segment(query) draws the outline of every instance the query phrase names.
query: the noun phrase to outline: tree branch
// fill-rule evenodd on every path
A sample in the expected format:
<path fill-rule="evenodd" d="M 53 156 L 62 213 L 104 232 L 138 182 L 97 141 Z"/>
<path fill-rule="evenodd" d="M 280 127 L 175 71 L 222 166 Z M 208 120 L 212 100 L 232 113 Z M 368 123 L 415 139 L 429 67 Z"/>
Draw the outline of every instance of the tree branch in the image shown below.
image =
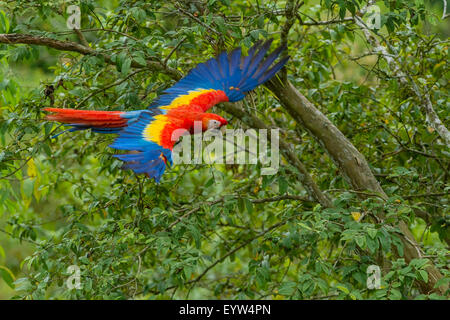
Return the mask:
<path fill-rule="evenodd" d="M 301 25 L 308 26 L 317 26 L 334 24 L 345 23 L 350 23 L 354 22 L 353 18 L 351 17 L 347 17 L 343 19 L 337 19 L 322 21 L 309 21 L 303 22 L 302 20 L 299 24 Z M 299 18 L 299 16 L 296 17 Z"/>
<path fill-rule="evenodd" d="M 95 50 L 93 48 L 69 41 L 63 41 L 55 39 L 27 34 L 0 34 L 0 43 L 11 45 L 16 44 L 26 44 L 44 46 L 63 51 L 76 52 L 85 55 L 103 56 L 106 61 L 111 64 L 116 64 L 109 55 Z M 177 70 L 169 67 L 158 61 L 146 61 L 147 64 L 144 66 L 134 60 L 133 60 L 130 65 L 135 68 L 147 68 L 153 71 L 163 72 L 174 78 L 179 79 L 183 75 Z"/>
<path fill-rule="evenodd" d="M 298 215 L 296 215 L 288 218 L 273 225 L 267 229 L 257 234 L 231 250 L 204 269 L 204 271 L 192 281 L 192 284 L 187 295 L 188 298 L 190 292 L 197 282 L 201 280 L 208 272 L 218 264 L 224 261 L 228 257 L 235 253 L 249 244 L 253 241 L 265 235 L 275 229 L 285 224 L 292 219 L 298 217 Z"/>
<path fill-rule="evenodd" d="M 27 34 L 0 34 L 0 43 L 9 44 L 28 44 L 44 46 L 64 51 L 68 51 L 77 52 L 86 55 L 98 54 L 94 49 L 85 46 L 74 42 L 68 41 L 62 41 L 55 39 L 38 36 L 31 35 Z"/>
<path fill-rule="evenodd" d="M 298 177 L 302 184 L 310 195 L 324 207 L 331 207 L 331 201 L 320 189 L 312 178 L 304 165 L 299 159 L 287 142 L 280 140 L 279 143 L 282 154 L 293 166 L 297 168 L 300 173 Z M 274 129 L 268 126 L 259 118 L 245 111 L 240 105 L 240 103 L 228 103 L 222 103 L 222 105 L 224 110 L 239 119 L 250 127 L 261 129 L 267 129 L 270 136 L 270 129 Z"/>
<path fill-rule="evenodd" d="M 368 190 L 380 195 L 381 199 L 387 199 L 388 197 L 374 176 L 365 158 L 343 134 L 336 126 L 288 81 L 282 82 L 278 79 L 274 77 L 266 85 L 275 95 L 289 114 L 311 134 L 324 148 L 343 176 L 356 191 L 361 191 Z M 408 225 L 404 222 L 400 221 L 397 226 L 401 231 L 403 235 L 402 239 L 405 248 L 404 253 L 405 258 L 408 262 L 415 258 L 420 258 L 423 256 L 420 248 L 409 229 Z M 426 268 L 429 275 L 429 279 L 428 283 L 422 282 L 420 284 L 423 292 L 428 292 L 436 290 L 433 285 L 443 276 L 433 264 Z M 442 294 L 447 290 L 447 286 L 442 286 L 438 289 Z M 362 198 L 368 195 L 360 194 Z"/>
<path fill-rule="evenodd" d="M 89 47 L 89 43 L 88 42 L 81 31 L 78 29 L 73 29 L 73 30 L 77 35 L 82 45 L 86 47 Z"/>
<path fill-rule="evenodd" d="M 402 85 L 408 85 L 410 84 L 412 89 L 415 94 L 423 104 L 422 107 L 426 117 L 426 121 L 439 135 L 443 139 L 445 144 L 450 148 L 450 132 L 442 122 L 433 107 L 430 96 L 426 89 L 424 94 L 422 94 L 419 87 L 409 74 L 405 73 L 398 62 L 394 59 L 395 55 L 394 56 L 388 52 L 387 48 L 380 43 L 376 37 L 372 35 L 371 31 L 359 16 L 355 15 L 354 18 L 355 23 L 361 28 L 367 40 L 375 49 L 379 53 L 384 57 L 393 73 L 396 75 Z"/>
<path fill-rule="evenodd" d="M 445 0 L 443 0 L 443 10 L 442 19 L 444 19 L 450 16 L 450 14 L 447 14 L 447 1 Z"/>

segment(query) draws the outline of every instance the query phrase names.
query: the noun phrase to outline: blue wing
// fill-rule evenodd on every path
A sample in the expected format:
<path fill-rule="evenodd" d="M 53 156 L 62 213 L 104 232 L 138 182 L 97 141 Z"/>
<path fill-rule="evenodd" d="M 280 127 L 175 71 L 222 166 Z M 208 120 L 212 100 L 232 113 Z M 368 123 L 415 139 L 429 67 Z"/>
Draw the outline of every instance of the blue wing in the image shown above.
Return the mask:
<path fill-rule="evenodd" d="M 139 174 L 145 174 L 157 182 L 158 183 L 168 164 L 172 165 L 172 151 L 154 142 L 144 138 L 144 131 L 150 122 L 154 120 L 152 111 L 142 111 L 139 116 L 138 119 L 119 132 L 119 136 L 115 140 L 110 146 L 112 148 L 131 151 L 130 153 L 113 155 L 117 158 L 125 162 L 122 168 L 125 169 L 130 169 Z"/>
<path fill-rule="evenodd" d="M 277 73 L 285 64 L 288 60 L 289 56 L 282 59 L 279 62 L 272 66 L 274 62 L 286 47 L 281 46 L 274 50 L 271 54 L 266 57 L 265 56 L 269 49 L 273 40 L 272 39 L 265 42 L 259 41 L 249 49 L 247 56 L 242 55 L 242 48 L 237 48 L 229 53 L 223 52 L 216 57 L 198 65 L 193 69 L 182 79 L 173 86 L 165 90 L 161 96 L 150 105 L 149 109 L 154 108 L 159 108 L 162 113 L 166 113 L 169 109 L 188 104 L 202 92 L 210 92 L 215 90 L 224 92 L 228 101 L 233 102 L 239 101 L 245 97 L 246 92 L 250 91 L 267 81 Z M 207 108 L 211 108 L 214 104 L 225 100 L 217 99 L 209 104 Z"/>
<path fill-rule="evenodd" d="M 288 56 L 271 66 L 285 48 L 285 46 L 279 47 L 266 57 L 268 51 L 273 40 L 269 40 L 264 43 L 260 41 L 250 48 L 247 56 L 243 56 L 241 48 L 235 49 L 229 53 L 223 52 L 216 57 L 198 65 L 189 72 L 187 76 L 165 91 L 147 110 L 140 113 L 138 118 L 129 123 L 127 127 L 120 131 L 118 137 L 110 147 L 133 152 L 114 156 L 119 159 L 125 161 L 124 168 L 131 169 L 137 173 L 144 173 L 158 181 L 159 181 L 168 163 L 172 164 L 171 151 L 155 142 L 145 138 L 145 131 L 148 125 L 160 114 L 166 114 L 171 110 L 181 106 L 194 104 L 201 105 L 205 111 L 217 103 L 224 101 L 236 102 L 244 98 L 246 93 L 270 79 L 285 65 L 289 58 Z"/>

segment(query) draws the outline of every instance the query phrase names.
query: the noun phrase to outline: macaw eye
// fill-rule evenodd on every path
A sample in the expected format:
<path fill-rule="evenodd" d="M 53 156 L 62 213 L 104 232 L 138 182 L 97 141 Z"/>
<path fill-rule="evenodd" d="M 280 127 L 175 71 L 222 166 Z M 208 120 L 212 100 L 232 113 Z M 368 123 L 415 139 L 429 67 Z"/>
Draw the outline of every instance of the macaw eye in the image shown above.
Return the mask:
<path fill-rule="evenodd" d="M 221 125 L 219 121 L 215 120 L 209 120 L 208 125 L 208 129 L 215 129 L 220 128 Z"/>

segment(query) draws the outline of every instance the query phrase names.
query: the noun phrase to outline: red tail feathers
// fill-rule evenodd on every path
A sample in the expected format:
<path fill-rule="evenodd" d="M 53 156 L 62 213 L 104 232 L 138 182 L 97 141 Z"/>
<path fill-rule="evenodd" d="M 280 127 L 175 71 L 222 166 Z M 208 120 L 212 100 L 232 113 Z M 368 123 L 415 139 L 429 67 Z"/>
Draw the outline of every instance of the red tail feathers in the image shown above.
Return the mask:
<path fill-rule="evenodd" d="M 123 127 L 127 125 L 127 119 L 122 118 L 121 116 L 125 112 L 115 111 L 99 111 L 85 110 L 69 109 L 49 108 L 45 108 L 42 110 L 54 113 L 46 116 L 47 120 L 57 121 L 63 123 L 72 124 L 76 124 L 96 128 L 116 128 Z"/>

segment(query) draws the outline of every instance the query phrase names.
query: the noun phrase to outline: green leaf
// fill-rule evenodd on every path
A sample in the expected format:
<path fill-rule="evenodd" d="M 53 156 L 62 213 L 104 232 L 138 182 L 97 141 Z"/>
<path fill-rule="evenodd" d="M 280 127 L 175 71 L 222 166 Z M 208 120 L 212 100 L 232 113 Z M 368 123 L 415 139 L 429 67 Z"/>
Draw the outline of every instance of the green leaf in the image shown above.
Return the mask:
<path fill-rule="evenodd" d="M 207 188 L 208 188 L 215 182 L 215 178 L 213 177 L 211 177 L 206 183 L 204 187 Z"/>
<path fill-rule="evenodd" d="M 279 291 L 278 289 L 278 294 L 286 296 L 289 296 L 293 294 L 296 289 L 297 285 L 295 282 L 289 281 L 291 282 L 283 282 L 280 286 Z"/>
<path fill-rule="evenodd" d="M 145 22 L 146 18 L 146 14 L 145 10 L 142 9 L 138 7 L 134 7 L 131 9 L 131 13 L 132 15 L 137 21 L 139 23 Z"/>
<path fill-rule="evenodd" d="M 134 60 L 138 63 L 143 66 L 146 66 L 147 64 L 146 60 L 145 60 L 143 52 L 139 51 L 138 51 L 133 54 Z"/>
<path fill-rule="evenodd" d="M 3 33 L 9 33 L 9 21 L 7 17 L 5 12 L 2 10 L 0 10 L 0 32 Z"/>
<path fill-rule="evenodd" d="M 217 26 L 218 31 L 223 32 L 227 32 L 227 28 L 225 24 L 225 20 L 221 16 L 217 16 L 214 21 L 214 22 Z"/>
<path fill-rule="evenodd" d="M 355 238 L 355 240 L 358 246 L 363 249 L 365 248 L 366 240 L 366 238 L 364 236 L 358 235 Z"/>
<path fill-rule="evenodd" d="M 253 212 L 253 204 L 249 199 L 245 198 L 245 206 L 247 210 L 247 212 L 251 215 Z"/>
<path fill-rule="evenodd" d="M 284 194 L 286 193 L 288 188 L 288 184 L 286 178 L 284 176 L 280 175 L 278 178 L 279 192 L 280 194 Z"/>
<path fill-rule="evenodd" d="M 404 250 L 403 243 L 399 239 L 395 237 L 394 240 L 394 245 L 395 245 L 400 256 L 401 257 L 405 256 L 404 255 Z"/>
<path fill-rule="evenodd" d="M 375 253 L 379 246 L 379 245 L 378 241 L 373 239 L 369 237 L 367 237 L 365 238 L 367 246 L 370 252 L 373 254 Z"/>
<path fill-rule="evenodd" d="M 7 285 L 13 289 L 15 288 L 14 283 L 15 279 L 14 275 L 8 268 L 4 266 L 0 266 L 0 275 Z"/>
<path fill-rule="evenodd" d="M 16 280 L 13 285 L 15 286 L 15 290 L 20 291 L 29 291 L 33 286 L 29 280 L 30 279 L 24 278 L 20 278 Z"/>
<path fill-rule="evenodd" d="M 373 228 L 368 228 L 367 231 L 369 235 L 372 239 L 375 239 L 377 234 L 377 230 Z"/>
<path fill-rule="evenodd" d="M 24 199 L 30 199 L 33 193 L 34 185 L 34 180 L 32 179 L 25 179 L 23 182 L 23 195 Z"/>
<path fill-rule="evenodd" d="M 443 277 L 437 281 L 434 287 L 435 288 L 439 288 L 440 286 L 444 286 L 449 284 L 450 282 L 450 277 L 446 276 L 448 277 Z"/>
<path fill-rule="evenodd" d="M 423 270 L 418 270 L 418 273 L 421 279 L 426 283 L 428 282 L 428 275 L 427 271 Z"/>
<path fill-rule="evenodd" d="M 241 213 L 244 213 L 245 209 L 245 202 L 243 198 L 238 198 L 238 208 Z"/>
<path fill-rule="evenodd" d="M 131 67 L 131 62 L 132 62 L 131 58 L 127 57 L 123 62 L 123 63 L 121 67 L 121 73 L 124 75 L 128 75 L 129 72 Z"/>
<path fill-rule="evenodd" d="M 335 287 L 346 294 L 350 294 L 348 293 L 350 292 L 348 288 L 342 285 L 338 285 Z"/>
<path fill-rule="evenodd" d="M 400 291 L 401 290 L 396 289 L 392 289 L 390 290 L 389 299 L 392 300 L 398 300 L 402 299 L 402 295 Z"/>

